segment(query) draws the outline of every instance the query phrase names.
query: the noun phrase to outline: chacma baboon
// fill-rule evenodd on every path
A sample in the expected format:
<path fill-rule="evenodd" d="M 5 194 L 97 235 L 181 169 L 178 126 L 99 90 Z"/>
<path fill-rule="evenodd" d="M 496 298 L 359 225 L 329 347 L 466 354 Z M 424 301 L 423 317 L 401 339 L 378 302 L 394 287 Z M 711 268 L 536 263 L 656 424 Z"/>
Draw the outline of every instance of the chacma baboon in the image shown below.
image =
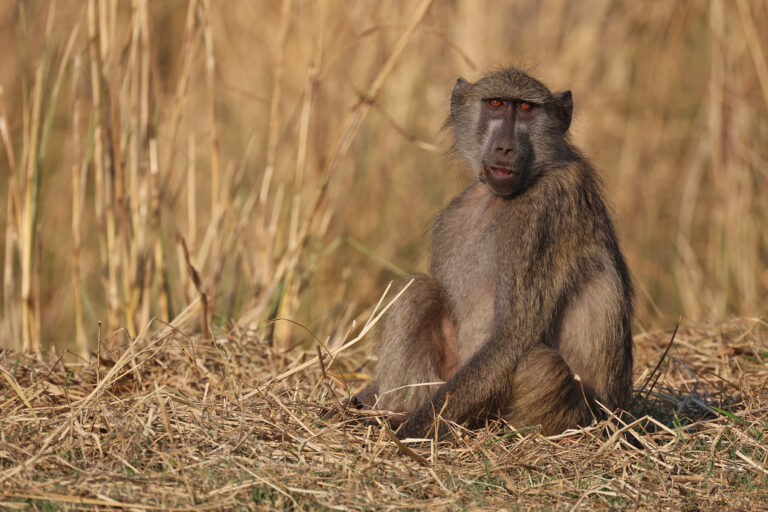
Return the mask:
<path fill-rule="evenodd" d="M 449 125 L 453 131 L 456 151 L 479 177 L 441 212 L 434 223 L 429 275 L 420 274 L 384 318 L 374 382 L 352 399 L 354 405 L 412 412 L 397 433 L 399 438 L 427 436 L 437 416 L 457 422 L 477 423 L 498 413 L 516 426 L 540 425 L 547 435 L 590 422 L 600 411 L 595 399 L 609 409 L 627 407 L 631 398 L 632 356 L 631 322 L 633 293 L 630 279 L 593 167 L 568 139 L 573 106 L 570 90 L 554 94 L 540 82 L 518 69 L 510 68 L 490 74 L 472 84 L 459 78 L 452 93 Z"/>

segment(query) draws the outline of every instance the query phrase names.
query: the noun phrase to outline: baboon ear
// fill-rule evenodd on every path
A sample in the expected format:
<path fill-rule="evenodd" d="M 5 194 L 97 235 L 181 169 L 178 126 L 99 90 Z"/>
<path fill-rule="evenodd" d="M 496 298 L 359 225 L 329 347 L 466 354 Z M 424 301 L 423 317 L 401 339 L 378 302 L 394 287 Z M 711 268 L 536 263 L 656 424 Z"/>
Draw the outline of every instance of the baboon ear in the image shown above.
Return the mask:
<path fill-rule="evenodd" d="M 557 111 L 558 117 L 561 122 L 563 133 L 567 131 L 570 126 L 572 117 L 573 105 L 572 94 L 570 90 L 567 90 L 554 93 L 555 102 L 557 106 Z"/>
<path fill-rule="evenodd" d="M 453 90 L 451 98 L 451 118 L 455 119 L 458 107 L 460 106 L 463 94 L 463 92 L 469 84 L 469 82 L 462 78 L 458 78 Z"/>

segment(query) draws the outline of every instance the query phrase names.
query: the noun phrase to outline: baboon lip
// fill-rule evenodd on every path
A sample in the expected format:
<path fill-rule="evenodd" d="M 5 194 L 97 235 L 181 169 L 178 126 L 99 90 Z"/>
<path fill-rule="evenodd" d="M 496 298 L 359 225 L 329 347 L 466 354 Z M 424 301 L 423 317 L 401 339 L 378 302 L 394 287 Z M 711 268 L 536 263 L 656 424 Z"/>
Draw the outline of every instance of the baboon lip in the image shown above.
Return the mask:
<path fill-rule="evenodd" d="M 512 169 L 503 167 L 499 167 L 484 165 L 484 170 L 486 174 L 493 174 L 500 177 L 507 177 L 513 175 L 515 171 Z"/>

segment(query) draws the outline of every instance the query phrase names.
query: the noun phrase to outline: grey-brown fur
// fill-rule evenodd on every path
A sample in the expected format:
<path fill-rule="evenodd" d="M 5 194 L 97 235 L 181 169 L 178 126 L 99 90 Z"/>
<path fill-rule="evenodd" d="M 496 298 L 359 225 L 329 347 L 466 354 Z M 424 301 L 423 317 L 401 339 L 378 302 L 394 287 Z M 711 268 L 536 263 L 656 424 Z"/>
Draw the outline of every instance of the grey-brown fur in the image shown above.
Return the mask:
<path fill-rule="evenodd" d="M 475 423 L 498 413 L 517 426 L 541 424 L 544 432 L 553 433 L 590 422 L 597 409 L 594 398 L 610 409 L 627 407 L 631 397 L 632 347 L 630 327 L 632 312 L 631 282 L 592 166 L 567 140 L 572 108 L 570 92 L 552 94 L 543 84 L 512 67 L 487 76 L 472 84 L 459 79 L 451 101 L 451 121 L 457 150 L 480 178 L 452 201 L 434 222 L 430 276 L 420 274 L 384 319 L 375 382 L 354 398 L 353 403 L 413 413 L 398 432 L 400 438 L 427 435 L 437 414 L 454 421 Z M 445 383 L 412 387 L 415 383 Z"/>

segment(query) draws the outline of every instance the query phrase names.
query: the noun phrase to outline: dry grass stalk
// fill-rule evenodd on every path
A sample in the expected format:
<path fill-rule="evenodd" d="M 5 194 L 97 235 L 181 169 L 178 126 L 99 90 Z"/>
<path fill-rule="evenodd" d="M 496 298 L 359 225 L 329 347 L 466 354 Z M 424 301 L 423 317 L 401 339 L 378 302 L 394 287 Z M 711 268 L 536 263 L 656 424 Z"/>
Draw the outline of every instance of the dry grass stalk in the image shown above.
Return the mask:
<path fill-rule="evenodd" d="M 71 165 L 72 171 L 72 248 L 73 282 L 75 325 L 75 339 L 78 352 L 81 357 L 86 358 L 89 351 L 83 320 L 81 271 L 82 223 L 84 200 L 86 193 L 87 179 L 86 168 L 82 160 L 80 153 L 81 142 L 80 137 L 81 123 L 80 108 L 81 110 L 78 78 L 81 73 L 81 59 L 77 55 L 74 61 L 72 87 L 73 104 L 72 125 L 73 139 L 72 152 L 73 156 Z"/>
<path fill-rule="evenodd" d="M 202 306 L 200 321 L 200 327 L 202 335 L 208 335 L 210 332 L 208 317 L 208 301 L 206 293 L 202 290 L 202 284 L 198 273 L 190 261 L 189 253 L 185 239 L 180 236 L 178 240 L 182 250 L 187 270 L 194 286 L 198 293 L 199 299 Z"/>
<path fill-rule="evenodd" d="M 31 112 L 31 124 L 28 137 L 31 143 L 24 165 L 22 224 L 21 237 L 22 245 L 21 270 L 22 268 L 21 285 L 22 331 L 23 351 L 41 352 L 39 333 L 35 330 L 36 323 L 34 318 L 32 288 L 34 260 L 33 248 L 36 240 L 36 229 L 38 206 L 39 175 L 38 146 L 41 117 L 41 108 L 43 93 L 43 75 L 45 68 L 42 63 L 38 66 L 35 76 L 35 83 L 32 93 L 34 99 Z"/>
<path fill-rule="evenodd" d="M 211 218 L 214 219 L 218 217 L 220 213 L 219 200 L 220 189 L 219 152 L 219 143 L 216 120 L 215 97 L 215 57 L 213 44 L 214 44 L 211 32 L 211 11 L 210 0 L 203 0 L 203 31 L 205 46 L 205 55 L 206 83 L 208 94 L 208 109 L 210 136 L 211 158 Z"/>
<path fill-rule="evenodd" d="M 3 272 L 3 301 L 5 318 L 9 321 L 9 334 L 17 340 L 20 336 L 18 325 L 17 303 L 14 296 L 14 284 L 16 280 L 14 270 L 14 248 L 17 244 L 18 235 L 21 230 L 21 218 L 19 193 L 17 183 L 17 172 L 13 148 L 8 131 L 8 125 L 3 88 L 0 86 L 0 133 L 7 156 L 9 169 L 5 235 L 5 246 Z"/>

